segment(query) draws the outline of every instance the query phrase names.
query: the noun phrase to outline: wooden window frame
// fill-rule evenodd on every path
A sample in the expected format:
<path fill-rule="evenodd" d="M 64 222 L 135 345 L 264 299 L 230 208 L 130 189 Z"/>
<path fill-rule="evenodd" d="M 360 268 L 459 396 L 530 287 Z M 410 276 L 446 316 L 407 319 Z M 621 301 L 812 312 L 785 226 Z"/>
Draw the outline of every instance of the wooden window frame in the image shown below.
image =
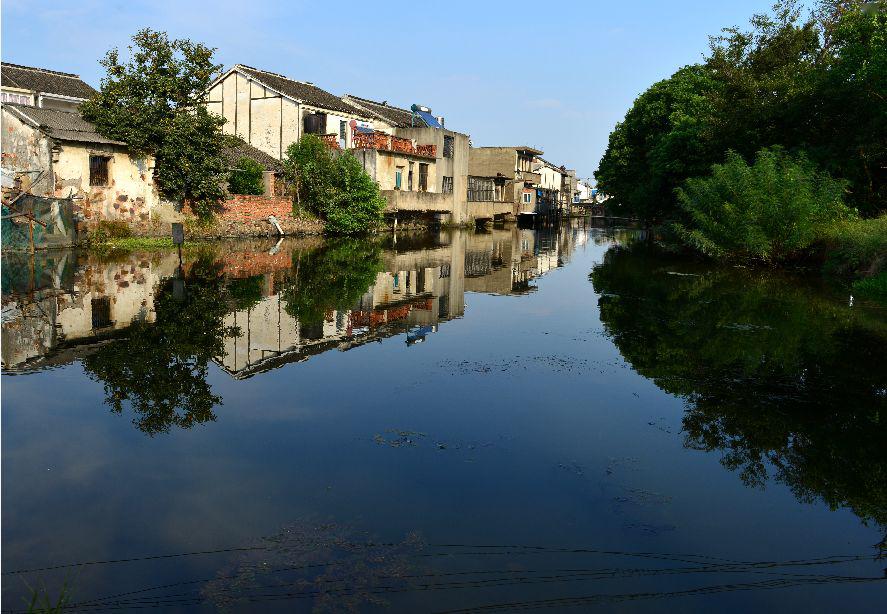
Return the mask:
<path fill-rule="evenodd" d="M 418 192 L 428 192 L 428 178 L 429 164 L 425 163 L 419 163 L 418 186 Z"/>
<path fill-rule="evenodd" d="M 110 185 L 110 169 L 112 158 L 110 155 L 95 153 L 89 153 L 89 183 L 90 187 L 106 187 Z M 94 161 L 99 161 L 103 161 L 103 167 L 94 166 Z"/>

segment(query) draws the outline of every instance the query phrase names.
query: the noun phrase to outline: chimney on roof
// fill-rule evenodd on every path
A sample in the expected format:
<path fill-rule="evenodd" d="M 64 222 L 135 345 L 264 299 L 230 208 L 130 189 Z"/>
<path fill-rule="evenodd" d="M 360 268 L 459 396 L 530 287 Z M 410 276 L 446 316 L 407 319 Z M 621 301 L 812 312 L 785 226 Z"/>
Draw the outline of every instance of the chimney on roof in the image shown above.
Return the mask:
<path fill-rule="evenodd" d="M 445 120 L 444 116 L 438 116 L 437 118 L 438 122 L 442 128 L 445 127 Z"/>

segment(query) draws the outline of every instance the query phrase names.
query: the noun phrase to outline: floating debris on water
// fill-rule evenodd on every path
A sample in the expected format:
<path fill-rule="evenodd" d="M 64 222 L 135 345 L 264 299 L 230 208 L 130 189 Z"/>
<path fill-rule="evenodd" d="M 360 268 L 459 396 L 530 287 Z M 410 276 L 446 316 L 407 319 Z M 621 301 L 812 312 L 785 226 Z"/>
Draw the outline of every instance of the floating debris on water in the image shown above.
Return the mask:
<path fill-rule="evenodd" d="M 526 371 L 533 367 L 542 367 L 551 372 L 577 374 L 614 372 L 618 369 L 629 369 L 629 365 L 623 361 L 616 360 L 600 361 L 592 361 L 572 356 L 550 355 L 526 356 L 516 356 L 512 359 L 488 362 L 463 360 L 459 361 L 443 361 L 437 364 L 439 368 L 448 371 L 453 375 L 487 374 L 502 373 L 512 375 Z"/>
<path fill-rule="evenodd" d="M 670 532 L 677 529 L 676 525 L 668 524 L 638 523 L 627 523 L 623 525 L 623 529 L 630 531 L 634 531 L 649 535 L 655 536 L 665 532 Z"/>
<path fill-rule="evenodd" d="M 419 438 L 423 438 L 427 435 L 421 432 L 405 430 L 389 429 L 384 432 L 392 435 L 387 437 L 381 434 L 374 434 L 373 441 L 380 445 L 385 445 L 396 448 L 410 446 L 415 446 Z"/>

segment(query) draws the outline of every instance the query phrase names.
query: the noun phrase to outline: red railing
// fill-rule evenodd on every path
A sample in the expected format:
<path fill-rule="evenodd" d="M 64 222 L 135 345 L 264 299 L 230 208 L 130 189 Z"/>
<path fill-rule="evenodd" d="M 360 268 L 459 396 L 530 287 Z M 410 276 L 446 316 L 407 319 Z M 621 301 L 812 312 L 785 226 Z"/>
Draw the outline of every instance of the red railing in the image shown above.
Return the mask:
<path fill-rule="evenodd" d="M 412 140 L 394 136 L 379 132 L 364 133 L 360 132 L 356 132 L 353 136 L 352 141 L 352 147 L 356 149 L 372 149 L 397 152 L 406 154 L 432 158 L 436 157 L 436 145 L 415 145 Z"/>
<path fill-rule="evenodd" d="M 339 137 L 337 133 L 327 134 L 319 135 L 321 139 L 331 148 L 335 149 L 339 149 Z"/>

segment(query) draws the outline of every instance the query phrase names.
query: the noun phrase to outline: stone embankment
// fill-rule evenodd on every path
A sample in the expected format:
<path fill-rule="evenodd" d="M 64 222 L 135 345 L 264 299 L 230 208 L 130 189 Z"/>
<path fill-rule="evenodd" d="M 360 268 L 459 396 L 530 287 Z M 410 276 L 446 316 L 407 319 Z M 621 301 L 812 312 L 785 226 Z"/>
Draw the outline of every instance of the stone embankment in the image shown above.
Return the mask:
<path fill-rule="evenodd" d="M 180 222 L 185 224 L 186 236 L 191 239 L 212 239 L 246 237 L 274 237 L 279 235 L 277 228 L 269 222 L 268 218 L 274 215 L 284 235 L 317 235 L 323 233 L 323 223 L 318 219 L 306 216 L 294 217 L 292 210 L 292 201 L 287 197 L 276 197 L 241 195 L 235 195 L 224 202 L 221 211 L 217 212 L 210 223 L 200 223 L 187 206 L 180 213 L 169 203 L 156 208 L 152 220 L 133 224 L 132 231 L 133 236 L 152 237 L 167 237 L 171 235 L 171 223 Z"/>

